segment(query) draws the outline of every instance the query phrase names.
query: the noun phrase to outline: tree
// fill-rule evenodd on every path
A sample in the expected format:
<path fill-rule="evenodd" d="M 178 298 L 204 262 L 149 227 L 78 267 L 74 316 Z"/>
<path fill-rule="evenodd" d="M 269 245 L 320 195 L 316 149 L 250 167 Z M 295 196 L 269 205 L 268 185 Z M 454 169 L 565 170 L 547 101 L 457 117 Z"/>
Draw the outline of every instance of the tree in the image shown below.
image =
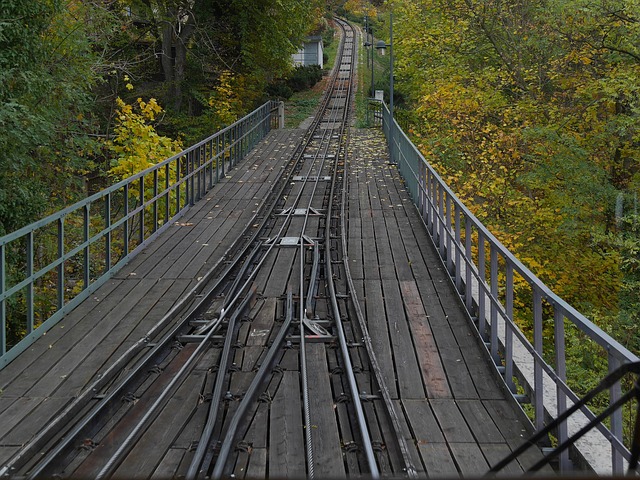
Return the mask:
<path fill-rule="evenodd" d="M 90 68 L 94 60 L 84 21 L 90 7 L 72 0 L 66 3 L 54 1 L 10 0 L 2 4 L 3 18 L 0 22 L 0 152 L 0 234 L 12 231 L 33 220 L 49 201 L 52 186 L 74 181 L 74 173 L 82 168 L 82 151 L 85 146 L 87 124 L 84 115 L 89 105 L 89 91 L 95 79 Z M 43 162 L 48 162 L 48 168 L 41 168 Z"/>
<path fill-rule="evenodd" d="M 559 294 L 586 312 L 598 309 L 616 312 L 622 276 L 617 248 L 593 241 L 595 236 L 614 230 L 613 207 L 619 190 L 637 194 L 640 151 L 640 84 L 638 2 L 617 0 L 538 0 L 525 2 L 518 0 L 414 0 L 395 4 L 398 85 L 411 100 L 420 120 L 413 128 L 422 151 L 441 171 L 477 216 L 515 253 Z"/>

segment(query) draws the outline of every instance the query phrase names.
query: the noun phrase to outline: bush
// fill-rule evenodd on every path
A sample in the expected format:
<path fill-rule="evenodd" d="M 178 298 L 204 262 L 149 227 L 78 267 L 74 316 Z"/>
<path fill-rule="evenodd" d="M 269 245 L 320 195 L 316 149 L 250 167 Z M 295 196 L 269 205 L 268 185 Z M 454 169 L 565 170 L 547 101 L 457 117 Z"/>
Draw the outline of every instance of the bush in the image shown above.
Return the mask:
<path fill-rule="evenodd" d="M 294 93 L 291 87 L 284 81 L 278 81 L 270 84 L 266 87 L 266 91 L 267 95 L 271 98 L 284 99 L 289 99 L 292 95 Z"/>
<path fill-rule="evenodd" d="M 309 89 L 315 85 L 322 77 L 322 70 L 319 65 L 311 65 L 307 66 L 297 66 L 287 80 L 287 85 L 295 92 Z"/>

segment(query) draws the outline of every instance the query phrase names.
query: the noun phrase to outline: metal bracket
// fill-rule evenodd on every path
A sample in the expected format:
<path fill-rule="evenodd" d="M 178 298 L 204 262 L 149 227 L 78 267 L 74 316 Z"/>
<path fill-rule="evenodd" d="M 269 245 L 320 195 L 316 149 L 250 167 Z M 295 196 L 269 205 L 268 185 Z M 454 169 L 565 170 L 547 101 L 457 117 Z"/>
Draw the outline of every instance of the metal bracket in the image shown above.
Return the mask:
<path fill-rule="evenodd" d="M 277 239 L 279 246 L 289 247 L 296 246 L 300 245 L 301 240 L 303 242 L 303 246 L 310 247 L 314 246 L 315 243 L 313 239 L 305 235 L 301 237 L 281 237 L 278 239 L 271 238 L 266 241 L 265 245 L 273 244 Z"/>
<path fill-rule="evenodd" d="M 291 214 L 293 216 L 320 216 L 325 215 L 321 211 L 312 207 L 308 208 L 300 208 L 292 209 L 291 207 L 284 209 L 276 215 L 281 216 L 287 216 Z"/>
<path fill-rule="evenodd" d="M 319 181 L 331 181 L 331 177 L 329 176 L 294 176 L 292 180 L 295 181 L 308 181 L 312 182 Z"/>

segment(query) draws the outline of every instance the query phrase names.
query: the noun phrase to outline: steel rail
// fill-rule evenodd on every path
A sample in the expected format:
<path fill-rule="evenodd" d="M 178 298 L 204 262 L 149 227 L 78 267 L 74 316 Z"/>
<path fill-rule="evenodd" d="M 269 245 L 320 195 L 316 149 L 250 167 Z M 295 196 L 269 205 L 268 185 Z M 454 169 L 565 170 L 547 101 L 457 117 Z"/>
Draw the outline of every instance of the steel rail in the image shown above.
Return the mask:
<path fill-rule="evenodd" d="M 233 352 L 231 350 L 232 342 L 236 336 L 235 320 L 238 316 L 234 313 L 230 320 L 219 364 L 208 414 L 207 419 L 201 438 L 186 476 L 187 479 L 192 479 L 197 477 L 201 460 L 204 456 L 209 445 L 209 441 L 213 433 L 217 418 L 217 414 L 223 394 L 223 389 L 229 363 Z"/>
<path fill-rule="evenodd" d="M 304 245 L 300 241 L 299 266 L 300 283 L 299 288 L 299 305 L 300 333 L 299 338 L 301 379 L 305 441 L 305 449 L 307 465 L 307 478 L 315 478 L 315 465 L 313 453 L 313 432 L 309 398 L 308 375 L 306 356 L 306 342 L 305 325 L 308 321 L 306 307 L 303 301 L 304 297 L 304 268 L 305 264 L 304 251 Z M 335 126 L 339 108 L 328 108 L 335 93 L 342 85 L 338 82 L 341 69 L 339 66 L 336 72 L 334 66 L 333 82 L 327 93 L 323 108 L 318 114 L 318 118 L 324 119 L 328 109 L 329 111 L 329 124 Z M 346 40 L 346 30 L 343 25 L 339 23 L 343 33 L 339 48 L 340 56 L 335 65 L 342 65 Z M 319 175 L 318 175 L 311 194 L 301 234 L 304 234 L 309 218 L 309 209 L 319 182 Z M 326 128 L 323 137 L 329 136 L 329 141 L 326 145 L 322 159 L 322 167 L 326 160 L 333 133 L 333 128 Z M 342 115 L 342 130 L 343 130 L 348 111 L 346 105 Z M 311 286 L 315 279 L 311 278 L 309 287 L 311 291 Z M 338 156 L 336 151 L 335 162 L 337 163 Z M 325 222 L 325 229 L 327 229 L 328 222 Z M 353 70 L 353 62 L 351 62 L 351 70 Z M 335 183 L 335 167 L 333 181 Z M 330 209 L 326 212 L 330 217 Z M 351 86 L 352 79 L 348 82 Z M 319 156 L 316 154 L 315 160 Z"/>
<path fill-rule="evenodd" d="M 142 434 L 147 425 L 160 407 L 164 405 L 169 400 L 169 396 L 184 378 L 189 370 L 193 367 L 195 362 L 208 346 L 208 341 L 213 333 L 212 329 L 205 336 L 194 352 L 185 362 L 177 373 L 142 418 L 135 426 L 128 436 L 124 439 L 114 454 L 103 467 L 96 476 L 96 480 L 101 480 L 106 478 L 113 473 L 124 458 L 130 451 L 134 444 Z M 232 331 L 238 316 L 242 313 L 252 299 L 256 290 L 249 292 L 242 303 L 230 318 L 229 321 L 228 331 Z M 231 349 L 229 345 L 225 342 L 225 348 Z M 219 369 L 219 375 L 224 370 Z M 227 338 L 232 337 L 227 334 Z M 224 353 L 222 357 L 224 360 Z"/>
<path fill-rule="evenodd" d="M 332 310 L 347 379 L 352 398 L 352 402 L 356 412 L 356 419 L 361 435 L 363 446 L 369 469 L 372 478 L 376 479 L 380 477 L 380 473 L 375 456 L 371 437 L 369 431 L 349 351 L 338 304 L 330 252 L 331 247 L 330 242 L 332 232 L 328 223 L 325 233 L 325 260 L 326 280 L 329 290 Z M 342 140 L 339 145 L 336 155 L 336 164 L 342 149 L 346 152 L 349 141 L 348 131 L 343 122 L 341 133 Z M 338 169 L 336 168 L 333 173 L 333 179 L 331 189 L 329 211 L 333 210 L 334 197 L 337 183 Z M 353 79 L 350 78 L 347 89 L 346 106 L 351 102 Z M 345 196 L 341 200 L 341 208 L 344 213 Z M 351 73 L 353 73 L 355 63 L 352 54 Z M 345 107 L 345 119 L 348 118 L 348 108 Z M 347 30 L 342 23 L 341 28 L 345 31 Z M 346 177 L 343 173 L 343 182 Z"/>
<path fill-rule="evenodd" d="M 260 367 L 230 422 L 213 469 L 212 478 L 216 479 L 222 478 L 225 466 L 234 441 L 237 435 L 237 431 L 250 404 L 254 402 L 257 395 L 263 386 L 268 375 L 273 368 L 276 359 L 276 355 L 280 352 L 284 341 L 292 323 L 293 317 L 293 294 L 290 288 L 287 294 L 287 303 L 285 320 L 271 346 Z"/>
<path fill-rule="evenodd" d="M 206 278 L 190 291 L 188 295 L 188 299 L 184 298 L 179 303 L 179 309 L 174 307 L 162 320 L 159 324 L 158 328 L 153 329 L 131 349 L 125 353 L 117 363 L 118 368 L 111 368 L 106 371 L 111 375 L 103 375 L 99 384 L 94 384 L 90 390 L 90 396 L 86 393 L 79 398 L 84 399 L 83 405 L 87 403 L 95 393 L 99 389 L 118 373 L 119 369 L 123 367 L 129 360 L 145 346 L 155 334 L 156 330 L 161 330 L 160 326 L 164 327 L 179 311 L 185 307 L 187 303 L 206 288 L 206 284 L 205 280 L 209 281 L 213 274 L 219 270 L 219 266 L 225 261 L 232 250 L 238 247 L 235 243 L 225 253 L 216 264 L 205 275 Z M 256 218 L 264 215 L 261 228 L 257 229 L 250 240 L 245 243 L 245 246 L 237 256 L 235 260 L 224 273 L 221 279 L 203 295 L 201 299 L 190 311 L 182 322 L 167 335 L 161 343 L 165 346 L 183 329 L 194 316 L 199 314 L 208 306 L 210 298 L 220 287 L 223 281 L 232 270 L 236 267 L 239 260 L 246 252 L 250 246 L 257 238 L 275 207 L 275 200 L 268 209 L 271 213 L 264 214 L 264 209 L 267 204 L 265 200 L 252 220 L 247 223 L 245 232 L 251 230 L 249 226 L 255 223 Z M 138 364 L 139 368 L 135 371 L 130 372 L 123 382 L 122 380 L 116 389 L 111 391 L 100 403 L 103 408 L 116 396 L 119 391 L 130 383 L 139 370 L 141 370 L 151 362 L 159 353 L 161 345 L 156 345 Z M 295 167 L 303 156 L 301 152 L 297 157 L 294 155 L 288 176 L 283 173 L 278 180 L 281 184 L 280 193 L 284 190 L 287 182 L 281 182 L 282 178 L 286 176 L 290 178 Z M 84 418 L 86 419 L 73 430 L 76 435 L 92 421 L 95 415 Z M 59 453 L 64 447 L 60 444 L 52 454 L 46 457 L 51 459 L 55 458 L 55 453 Z M 223 318 L 218 318 L 212 327 L 211 335 L 222 322 Z M 319 114 L 314 127 L 311 132 L 318 128 L 323 119 Z M 40 448 L 41 444 L 47 441 L 44 436 L 37 446 L 32 446 L 31 451 Z M 56 423 L 56 427 L 60 423 L 66 424 L 72 415 L 69 413 L 64 417 L 65 421 Z M 309 133 L 305 142 L 307 146 L 313 138 L 313 133 Z M 330 95 L 323 104 L 327 106 L 330 100 Z M 70 442 L 74 435 L 65 435 Z M 42 471 L 46 469 L 47 461 L 42 465 Z M 15 462 L 12 462 L 12 466 L 18 468 Z M 250 262 L 246 262 L 244 268 L 248 266 Z M 76 411 L 83 407 L 78 405 Z M 304 149 L 298 149 L 303 153 Z M 229 307 L 227 303 L 227 312 Z M 23 457 L 25 457 L 23 450 Z"/>
<path fill-rule="evenodd" d="M 205 454 L 210 443 L 214 425 L 217 420 L 217 408 L 214 410 L 211 409 L 207 420 L 207 425 L 204 430 L 193 458 L 192 458 L 186 478 L 192 479 L 204 472 L 205 468 L 203 464 L 208 464 Z M 254 277 L 260 269 L 269 254 L 282 236 L 284 231 L 290 224 L 294 209 L 299 203 L 304 190 L 303 187 L 293 201 L 293 205 L 286 216 L 275 237 L 271 238 L 271 242 L 259 261 L 245 282 L 244 288 Z M 314 121 L 307 131 L 305 145 L 300 151 L 298 155 L 298 162 L 303 158 L 304 152 L 308 148 L 315 133 L 318 129 L 323 120 L 323 116 L 331 100 L 331 95 L 326 95 L 322 103 L 318 113 L 315 117 Z M 307 173 L 306 178 L 309 178 L 315 166 L 318 154 L 313 159 Z M 227 309 L 235 303 L 236 297 L 225 302 L 223 309 Z M 321 140 L 322 144 L 330 136 L 325 132 Z M 320 179 L 317 175 L 314 186 L 314 194 Z M 332 85 L 336 84 L 337 74 L 332 77 Z M 234 288 L 239 282 L 241 275 L 239 275 L 234 282 Z M 330 146 L 325 145 L 325 153 L 324 157 L 326 160 L 326 152 Z M 304 234 L 304 227 L 300 236 L 302 240 Z M 307 210 L 307 214 L 306 218 L 308 218 L 309 207 Z M 305 185 L 310 182 L 305 179 Z M 300 244 L 303 249 L 303 243 L 301 240 Z M 220 316 L 225 315 L 222 310 Z M 213 398 L 217 398 L 215 394 Z M 201 331 L 204 331 L 205 326 Z"/>
<path fill-rule="evenodd" d="M 406 474 L 411 478 L 418 478 L 418 473 L 414 463 L 406 440 L 403 434 L 402 425 L 392 399 L 381 368 L 376 356 L 366 323 L 356 291 L 349 265 L 347 231 L 344 224 L 348 221 L 346 208 L 348 185 L 348 162 L 345 154 L 343 181 L 341 194 L 340 235 L 343 253 L 342 263 L 349 293 L 354 309 L 371 368 L 384 403 L 386 412 L 395 433 L 395 439 L 402 455 Z"/>
<path fill-rule="evenodd" d="M 130 347 L 113 363 L 60 414 L 6 463 L 0 470 L 0 477 L 16 472 L 36 456 L 43 447 L 59 432 L 63 431 L 80 411 L 95 397 L 96 393 L 101 390 L 120 373 L 133 358 L 146 348 L 153 338 L 164 330 L 191 302 L 196 301 L 183 316 L 183 320 L 151 348 L 129 373 L 119 382 L 115 389 L 111 390 L 75 427 L 63 437 L 50 452 L 37 463 L 36 470 L 39 474 L 45 471 L 49 465 L 100 412 L 149 365 L 161 349 L 166 347 L 189 322 L 208 308 L 211 302 L 211 297 L 218 291 L 228 275 L 234 270 L 249 248 L 258 238 L 276 207 L 276 198 L 280 198 L 302 156 L 304 146 L 310 142 L 310 137 L 294 153 L 287 169 L 283 170 L 276 180 L 274 187 L 274 191 L 279 187 L 278 191 L 265 198 L 250 220 L 244 225 L 244 233 L 238 238 L 244 238 L 248 232 L 253 232 L 240 250 L 235 252 L 238 248 L 238 241 L 230 246 L 218 260 L 188 292 L 141 338 Z M 230 256 L 234 258 L 222 272 L 216 282 L 207 288 L 213 277 L 219 274 L 222 266 Z M 220 320 L 214 327 L 220 325 Z"/>

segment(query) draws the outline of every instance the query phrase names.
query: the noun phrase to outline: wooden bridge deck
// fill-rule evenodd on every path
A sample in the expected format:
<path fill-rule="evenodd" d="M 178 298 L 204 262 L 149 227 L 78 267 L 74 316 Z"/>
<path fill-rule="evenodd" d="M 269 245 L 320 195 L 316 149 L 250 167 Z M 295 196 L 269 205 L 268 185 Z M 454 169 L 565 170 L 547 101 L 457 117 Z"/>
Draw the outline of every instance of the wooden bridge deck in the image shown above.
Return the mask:
<path fill-rule="evenodd" d="M 349 227 L 348 256 L 358 295 L 376 351 L 402 419 L 418 470 L 431 476 L 454 475 L 480 475 L 529 435 L 518 409 L 487 362 L 486 355 L 449 282 L 434 249 L 394 167 L 389 165 L 383 136 L 379 130 L 353 130 L 349 166 Z M 164 233 L 114 277 L 0 373 L 0 466 L 103 371 L 162 317 L 185 292 L 189 291 L 237 238 L 301 138 L 302 131 L 273 131 L 251 156 L 198 203 L 173 227 Z M 541 454 L 538 450 L 522 460 L 523 465 L 514 465 L 512 473 L 518 473 Z"/>

